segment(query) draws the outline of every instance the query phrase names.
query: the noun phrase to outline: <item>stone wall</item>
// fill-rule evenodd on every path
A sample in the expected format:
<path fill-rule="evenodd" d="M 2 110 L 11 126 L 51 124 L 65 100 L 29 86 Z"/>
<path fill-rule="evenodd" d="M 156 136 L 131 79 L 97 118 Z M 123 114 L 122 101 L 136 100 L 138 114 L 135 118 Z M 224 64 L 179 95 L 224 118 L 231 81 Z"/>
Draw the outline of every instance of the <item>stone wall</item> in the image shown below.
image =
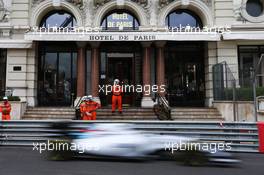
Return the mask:
<path fill-rule="evenodd" d="M 27 102 L 29 106 L 35 106 L 36 104 L 37 88 L 37 62 L 35 56 L 35 50 L 33 49 L 8 49 L 7 52 L 7 62 L 6 83 L 6 88 L 12 90 L 13 94 L 13 96 L 18 96 L 20 97 L 22 102 L 26 101 Z M 16 68 L 22 69 L 20 70 L 16 70 Z"/>
<path fill-rule="evenodd" d="M 28 6 L 30 6 L 29 1 L 31 0 L 12 0 L 12 6 L 11 21 L 12 25 L 17 27 L 21 26 L 27 27 L 29 25 L 29 21 L 30 11 L 29 12 L 30 7 Z"/>
<path fill-rule="evenodd" d="M 214 8 L 215 18 L 214 16 L 215 25 L 222 26 L 228 25 L 232 25 L 236 20 L 234 16 L 233 0 L 211 0 L 214 1 Z"/>
<path fill-rule="evenodd" d="M 226 121 L 231 121 L 229 122 L 236 121 L 242 121 L 253 122 L 255 121 L 254 112 L 254 107 L 253 102 L 245 102 L 239 101 L 234 104 L 233 102 L 229 101 L 214 101 L 212 106 L 218 109 L 225 120 Z M 264 113 L 258 113 L 258 121 L 264 121 Z M 233 116 L 236 115 L 236 118 Z"/>

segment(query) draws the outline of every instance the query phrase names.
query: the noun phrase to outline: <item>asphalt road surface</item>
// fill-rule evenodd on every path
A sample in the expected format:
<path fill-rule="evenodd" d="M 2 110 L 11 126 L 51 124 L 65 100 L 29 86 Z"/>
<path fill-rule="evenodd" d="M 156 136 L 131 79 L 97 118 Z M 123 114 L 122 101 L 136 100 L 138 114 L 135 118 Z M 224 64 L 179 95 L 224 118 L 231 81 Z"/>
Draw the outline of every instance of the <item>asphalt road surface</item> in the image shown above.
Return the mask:
<path fill-rule="evenodd" d="M 139 162 L 117 161 L 95 160 L 86 160 L 57 161 L 47 161 L 37 152 L 32 150 L 32 148 L 14 148 L 0 147 L 0 175 L 140 175 L 138 174 L 147 175 L 211 175 L 264 175 L 264 154 L 252 154 L 250 153 L 236 154 L 242 161 L 241 165 L 234 167 L 211 166 L 199 167 L 192 167 L 180 165 L 174 162 L 168 161 L 157 161 Z"/>

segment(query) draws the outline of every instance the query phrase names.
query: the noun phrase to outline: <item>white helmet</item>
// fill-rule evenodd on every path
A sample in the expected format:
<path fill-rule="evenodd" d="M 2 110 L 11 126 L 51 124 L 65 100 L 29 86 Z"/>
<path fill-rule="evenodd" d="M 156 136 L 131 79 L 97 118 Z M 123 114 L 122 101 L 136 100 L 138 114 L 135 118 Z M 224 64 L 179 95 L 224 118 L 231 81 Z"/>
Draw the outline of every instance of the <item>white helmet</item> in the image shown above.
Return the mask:
<path fill-rule="evenodd" d="M 120 80 L 119 82 L 119 79 L 115 79 L 114 82 L 114 84 L 119 84 Z"/>
<path fill-rule="evenodd" d="M 92 100 L 93 99 L 92 95 L 88 95 L 87 98 L 88 100 Z"/>
<path fill-rule="evenodd" d="M 8 97 L 6 96 L 2 98 L 4 99 L 2 100 L 8 100 Z"/>
<path fill-rule="evenodd" d="M 87 101 L 92 100 L 92 96 L 90 94 L 89 96 L 85 96 L 83 97 L 83 101 Z"/>

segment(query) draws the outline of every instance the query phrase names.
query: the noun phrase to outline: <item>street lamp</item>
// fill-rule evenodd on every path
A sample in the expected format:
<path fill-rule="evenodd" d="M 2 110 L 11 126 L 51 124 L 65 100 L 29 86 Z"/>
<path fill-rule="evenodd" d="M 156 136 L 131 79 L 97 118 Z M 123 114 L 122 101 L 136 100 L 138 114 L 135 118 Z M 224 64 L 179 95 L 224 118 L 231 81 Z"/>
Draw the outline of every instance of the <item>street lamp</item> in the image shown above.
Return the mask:
<path fill-rule="evenodd" d="M 258 121 L 257 110 L 257 99 L 256 88 L 257 84 L 256 86 L 257 78 L 258 76 L 262 76 L 263 75 L 258 75 L 257 73 L 259 70 L 260 66 L 262 62 L 262 60 L 264 56 L 264 54 L 261 54 L 260 58 L 258 62 L 258 63 L 253 71 L 253 89 L 254 105 L 254 117 L 256 122 Z"/>

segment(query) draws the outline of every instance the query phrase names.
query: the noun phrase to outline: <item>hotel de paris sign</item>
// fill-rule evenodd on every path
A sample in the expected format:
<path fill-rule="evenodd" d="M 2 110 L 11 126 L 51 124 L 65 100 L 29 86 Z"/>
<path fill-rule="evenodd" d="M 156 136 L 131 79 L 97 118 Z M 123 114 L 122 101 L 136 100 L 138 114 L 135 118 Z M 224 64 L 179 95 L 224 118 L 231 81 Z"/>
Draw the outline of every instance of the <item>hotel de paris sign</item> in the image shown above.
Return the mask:
<path fill-rule="evenodd" d="M 50 32 L 34 31 L 30 31 L 25 34 L 24 39 L 30 41 L 160 41 L 164 40 L 173 41 L 210 41 L 220 41 L 220 35 L 215 33 L 208 33 L 182 32 L 184 33 L 178 32 L 171 32 L 163 31 L 165 32 L 159 31 L 160 32 L 151 31 L 147 32 L 143 31 L 127 32 L 123 31 L 105 32 L 71 32 L 67 33 L 61 32 Z"/>

